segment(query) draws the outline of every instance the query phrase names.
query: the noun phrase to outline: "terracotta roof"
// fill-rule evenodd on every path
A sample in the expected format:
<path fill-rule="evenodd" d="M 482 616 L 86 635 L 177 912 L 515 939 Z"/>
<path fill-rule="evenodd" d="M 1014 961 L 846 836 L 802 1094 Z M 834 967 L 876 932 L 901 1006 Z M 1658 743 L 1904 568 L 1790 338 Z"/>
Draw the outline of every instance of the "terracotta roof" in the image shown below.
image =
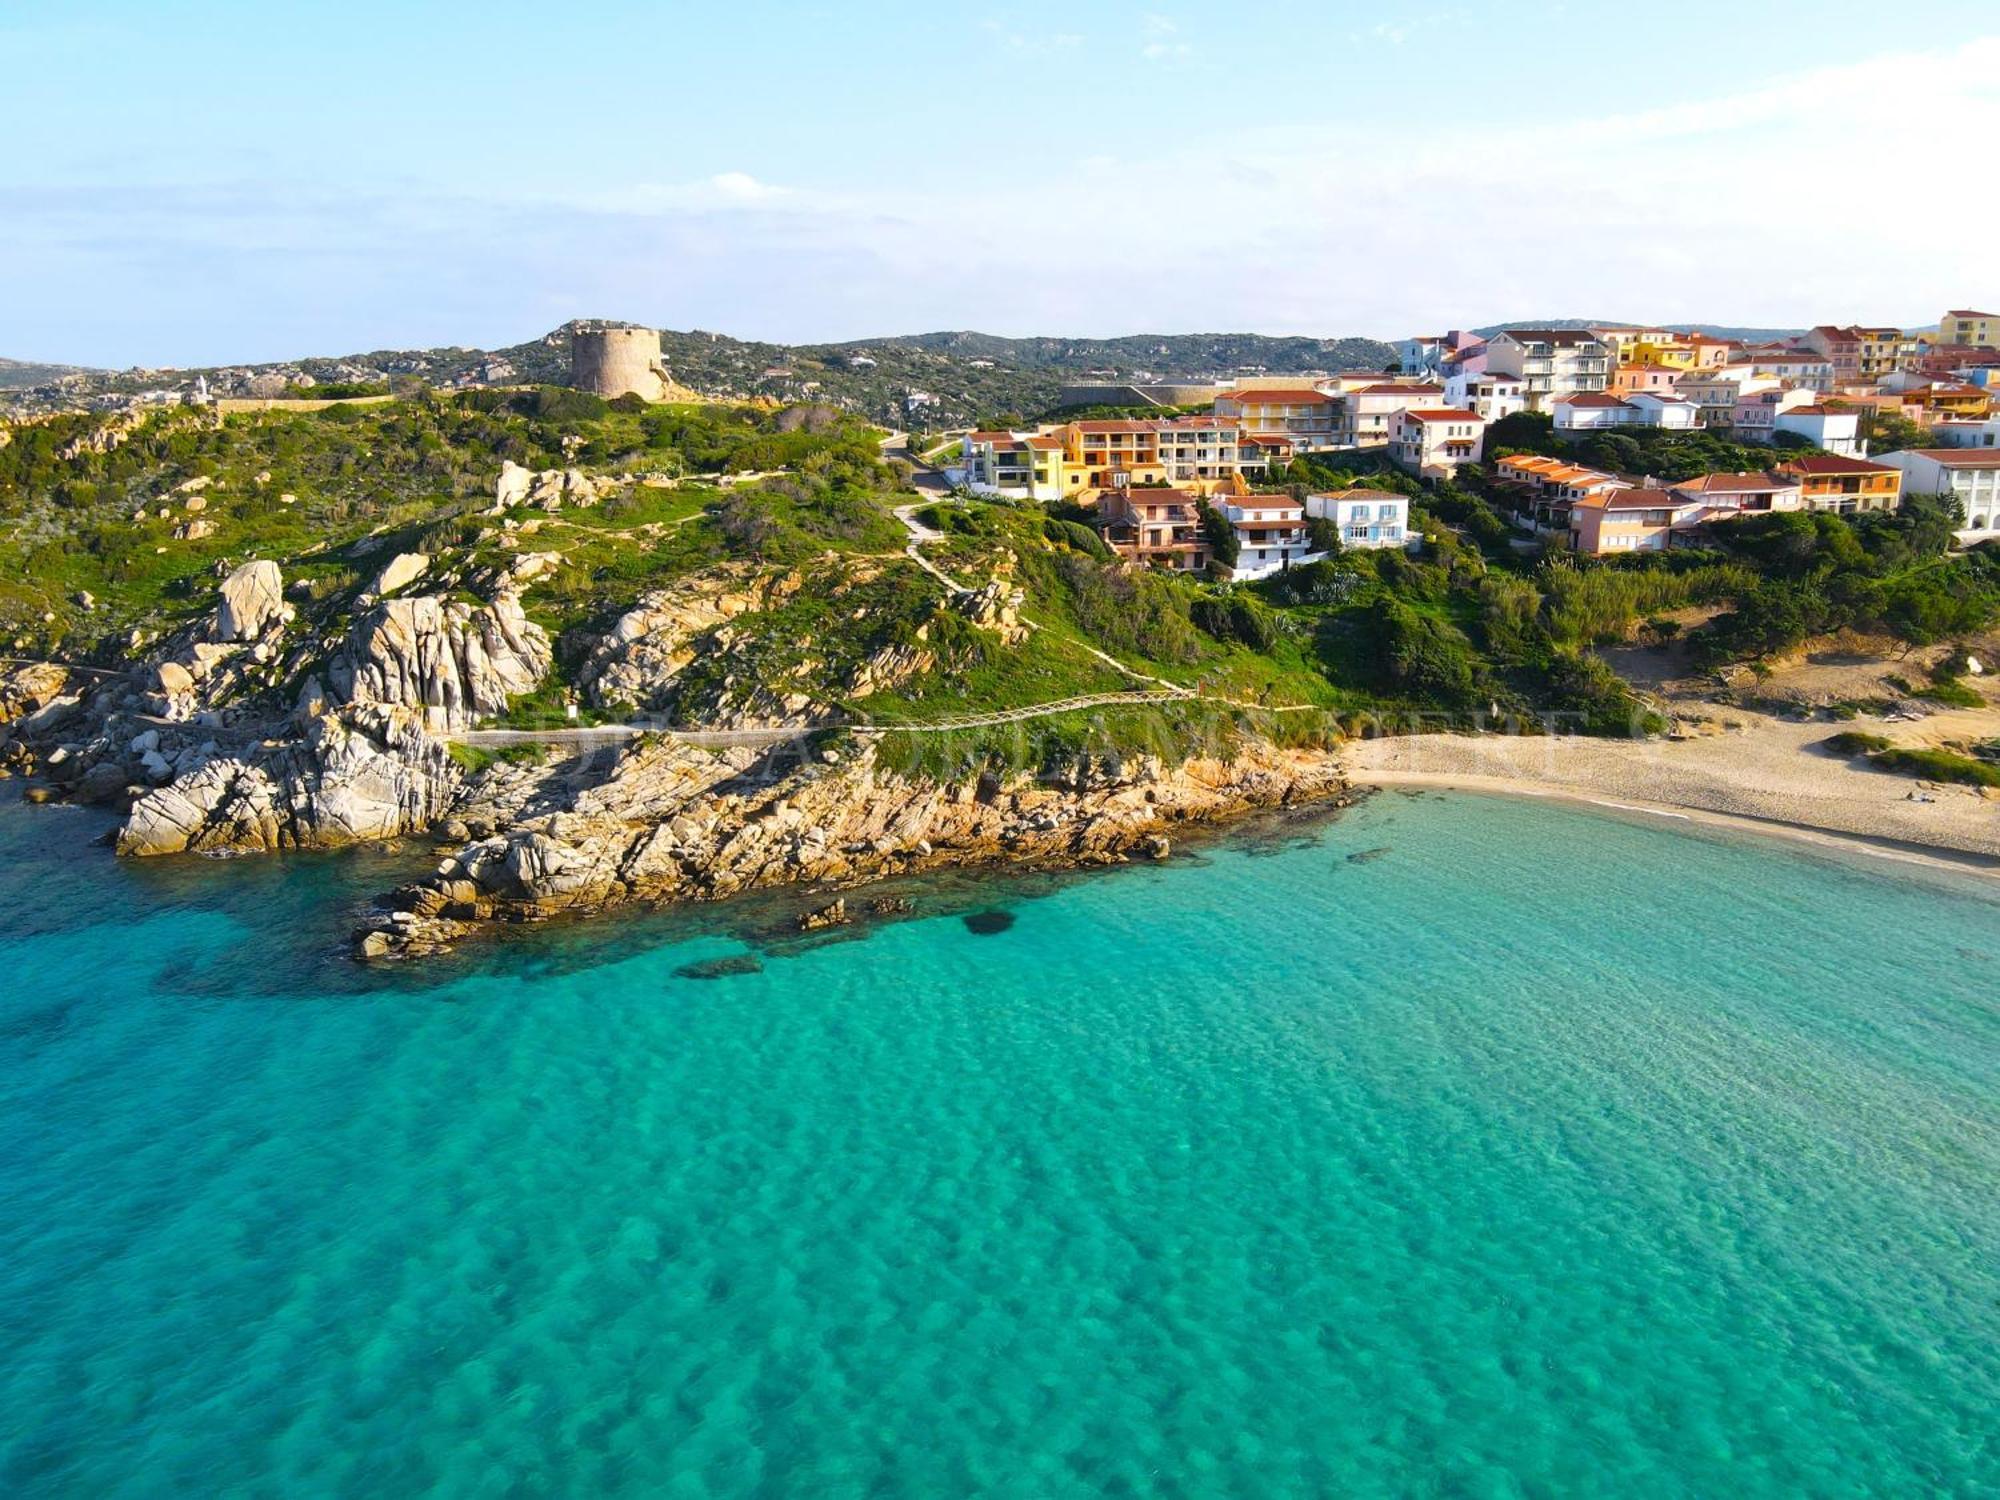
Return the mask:
<path fill-rule="evenodd" d="M 1855 415 L 1851 408 L 1836 405 L 1814 404 L 1789 408 L 1779 414 L 1794 416 L 1800 415 L 1815 416 L 1844 415 Z"/>
<path fill-rule="evenodd" d="M 1779 473 L 1794 473 L 1804 476 L 1822 476 L 1897 472 L 1893 467 L 1861 459 L 1834 455 L 1809 455 L 1781 464 Z"/>
<path fill-rule="evenodd" d="M 1960 309 L 1955 309 L 1948 312 L 1947 316 L 1952 318 L 1985 319 L 2000 318 L 1999 314 Z"/>
<path fill-rule="evenodd" d="M 1002 442 L 1012 440 L 1013 436 L 1011 432 L 995 430 L 990 431 L 982 430 L 969 433 L 966 441 L 975 442 Z"/>
<path fill-rule="evenodd" d="M 1241 442 L 1254 445 L 1273 446 L 1290 445 L 1293 441 L 1289 436 L 1282 434 L 1269 434 L 1247 433 L 1242 435 Z"/>
<path fill-rule="evenodd" d="M 1799 488 L 1797 480 L 1768 472 L 1710 473 L 1672 485 L 1674 490 L 1706 494 L 1719 493 L 1771 492 Z"/>
<path fill-rule="evenodd" d="M 1408 499 L 1399 493 L 1371 489 L 1363 487 L 1356 487 L 1318 495 L 1313 498 L 1355 501 L 1394 501 Z"/>
<path fill-rule="evenodd" d="M 1026 439 L 1026 446 L 1037 451 L 1060 451 L 1064 445 L 1059 440 L 1053 437 L 1041 436 L 1034 436 Z"/>
<path fill-rule="evenodd" d="M 1351 394 L 1361 395 L 1443 395 L 1443 387 L 1435 384 L 1421 383 L 1386 382 L 1363 387 Z"/>
<path fill-rule="evenodd" d="M 1622 408 L 1629 404 L 1621 398 L 1604 393 L 1583 392 L 1570 394 L 1557 398 L 1553 404 L 1599 409 Z"/>
<path fill-rule="evenodd" d="M 1324 392 L 1305 388 L 1241 390 L 1223 393 L 1217 400 L 1229 400 L 1241 405 L 1261 405 L 1330 403 L 1335 399 Z"/>
<path fill-rule="evenodd" d="M 1918 449 L 1909 451 L 1944 465 L 1952 467 L 1986 469 L 2000 469 L 2000 450 L 1950 449 Z"/>
<path fill-rule="evenodd" d="M 1072 424 L 1079 432 L 1096 435 L 1119 433 L 1152 432 L 1157 430 L 1157 422 L 1133 419 L 1107 419 L 1076 422 Z"/>

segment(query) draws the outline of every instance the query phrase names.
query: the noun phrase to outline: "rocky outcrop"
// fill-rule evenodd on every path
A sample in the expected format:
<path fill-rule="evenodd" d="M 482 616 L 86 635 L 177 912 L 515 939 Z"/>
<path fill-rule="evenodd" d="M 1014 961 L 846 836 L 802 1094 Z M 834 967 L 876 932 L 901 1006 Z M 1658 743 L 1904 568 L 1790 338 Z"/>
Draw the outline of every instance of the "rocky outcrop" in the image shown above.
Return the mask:
<path fill-rule="evenodd" d="M 532 471 L 507 459 L 503 464 L 495 489 L 495 501 L 488 514 L 498 514 L 518 505 L 532 505 L 551 511 L 560 509 L 565 502 L 579 506 L 593 506 L 616 481 L 597 481 L 575 468 Z"/>
<path fill-rule="evenodd" d="M 376 703 L 411 709 L 431 732 L 450 732 L 505 710 L 511 697 L 531 691 L 551 667 L 552 656 L 547 633 L 525 617 L 517 596 L 503 593 L 487 605 L 475 606 L 430 596 L 405 597 L 381 603 L 358 620 L 327 674 L 336 694 L 354 704 Z"/>
<path fill-rule="evenodd" d="M 588 654 L 579 673 L 579 684 L 598 705 L 622 704 L 652 711 L 670 706 L 682 671 L 707 649 L 721 649 L 727 641 L 703 640 L 729 621 L 747 613 L 773 608 L 796 593 L 804 579 L 797 571 L 767 572 L 733 564 L 693 575 L 668 588 L 647 592 Z"/>
<path fill-rule="evenodd" d="M 423 576 L 429 568 L 430 558 L 424 553 L 400 553 L 385 564 L 365 591 L 364 597 L 371 600 L 379 599 L 403 590 Z"/>
<path fill-rule="evenodd" d="M 894 776 L 878 770 L 871 750 L 832 764 L 781 751 L 711 753 L 666 740 L 628 749 L 606 780 L 574 792 L 562 807 L 467 845 L 441 863 L 438 875 L 393 894 L 357 937 L 366 957 L 436 950 L 494 920 L 518 920 L 639 900 L 711 900 L 752 888 L 804 883 L 837 886 L 946 866 L 998 863 L 1067 867 L 1164 856 L 1174 826 L 1215 820 L 1252 809 L 1334 796 L 1343 786 L 1334 760 L 1322 753 L 1249 746 L 1234 761 L 1196 760 L 1170 769 L 1151 759 L 1100 758 L 1056 781 L 1024 776 L 1004 781 L 989 774 L 948 781 Z"/>
<path fill-rule="evenodd" d="M 291 607 L 284 602 L 282 573 L 277 564 L 267 560 L 257 560 L 241 565 L 221 583 L 214 638 L 221 642 L 245 642 L 258 640 L 269 628 L 290 619 Z"/>
<path fill-rule="evenodd" d="M 392 837 L 428 826 L 447 812 L 464 777 L 445 745 L 424 733 L 415 714 L 366 704 L 311 719 L 298 738 L 197 755 L 188 769 L 136 799 L 116 842 L 121 855 L 150 856 L 184 852 L 248 851 L 333 847 L 361 840 Z M 165 766 L 158 750 L 147 752 Z"/>

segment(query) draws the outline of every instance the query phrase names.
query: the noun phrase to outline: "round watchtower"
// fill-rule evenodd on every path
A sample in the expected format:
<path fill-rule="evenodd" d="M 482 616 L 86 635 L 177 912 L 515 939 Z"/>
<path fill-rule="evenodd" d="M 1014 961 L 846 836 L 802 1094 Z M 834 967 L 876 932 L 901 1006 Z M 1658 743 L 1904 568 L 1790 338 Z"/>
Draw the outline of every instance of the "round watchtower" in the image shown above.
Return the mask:
<path fill-rule="evenodd" d="M 655 329 L 623 325 L 579 326 L 572 334 L 571 383 L 576 388 L 608 399 L 634 393 L 649 402 L 663 399 L 670 379 L 661 359 L 660 336 Z"/>

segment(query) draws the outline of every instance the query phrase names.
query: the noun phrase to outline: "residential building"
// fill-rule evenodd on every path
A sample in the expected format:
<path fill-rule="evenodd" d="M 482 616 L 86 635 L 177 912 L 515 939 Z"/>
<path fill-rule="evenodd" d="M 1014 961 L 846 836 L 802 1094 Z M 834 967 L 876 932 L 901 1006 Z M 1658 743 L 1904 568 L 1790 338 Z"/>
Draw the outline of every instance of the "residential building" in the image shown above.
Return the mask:
<path fill-rule="evenodd" d="M 1390 457 L 1399 467 L 1423 479 L 1451 479 L 1464 464 L 1477 462 L 1483 454 L 1485 422 L 1473 411 L 1443 407 L 1412 407 L 1397 412 L 1391 431 Z"/>
<path fill-rule="evenodd" d="M 1614 475 L 1544 455 L 1526 454 L 1503 458 L 1494 465 L 1495 477 L 1517 495 L 1516 522 L 1538 531 L 1568 532 L 1573 504 L 1582 498 L 1628 487 L 1629 483 Z"/>
<path fill-rule="evenodd" d="M 1441 385 L 1423 382 L 1384 382 L 1376 381 L 1337 392 L 1335 447 L 1385 447 L 1391 442 L 1394 419 L 1401 412 L 1414 407 L 1436 407 L 1444 405 L 1444 390 Z"/>
<path fill-rule="evenodd" d="M 1566 436 L 1610 429 L 1636 427 L 1684 430 L 1698 426 L 1699 408 L 1677 395 L 1640 392 L 1624 398 L 1606 393 L 1576 393 L 1556 398 L 1552 404 L 1555 432 Z"/>
<path fill-rule="evenodd" d="M 1678 498 L 1700 504 L 1704 521 L 1727 519 L 1743 513 L 1798 510 L 1804 508 L 1803 480 L 1795 475 L 1765 471 L 1713 473 L 1673 484 L 1667 488 Z"/>
<path fill-rule="evenodd" d="M 2000 416 L 1990 416 L 1980 420 L 1960 419 L 1948 419 L 1937 423 L 1933 429 L 1941 445 L 1956 448 L 2000 448 Z"/>
<path fill-rule="evenodd" d="M 1826 357 L 1832 367 L 1835 386 L 1872 383 L 1897 369 L 1905 341 L 1899 327 L 1879 327 L 1819 325 L 1803 336 L 1805 346 Z"/>
<path fill-rule="evenodd" d="M 1943 448 L 1906 450 L 1879 455 L 1879 462 L 1895 467 L 1902 473 L 1904 494 L 1942 495 L 1955 499 L 1962 508 L 1964 524 L 1955 535 L 1965 545 L 2000 538 L 2000 450 Z"/>
<path fill-rule="evenodd" d="M 1290 437 L 1277 434 L 1259 434 L 1239 433 L 1239 460 L 1241 472 L 1248 474 L 1265 474 L 1273 463 L 1288 463 L 1296 453 L 1296 446 Z"/>
<path fill-rule="evenodd" d="M 1864 511 L 1893 511 L 1900 506 L 1902 482 L 1901 470 L 1889 465 L 1860 458 L 1830 455 L 1805 455 L 1778 465 L 1777 475 L 1799 481 L 1804 508 L 1848 514 Z"/>
<path fill-rule="evenodd" d="M 1733 434 L 1739 441 L 1767 443 L 1772 441 L 1778 415 L 1787 410 L 1816 405 L 1819 395 L 1807 387 L 1767 387 L 1749 392 L 1740 398 L 1732 416 Z"/>
<path fill-rule="evenodd" d="M 1674 533 L 1690 531 L 1700 523 L 1704 509 L 1703 503 L 1658 487 L 1620 485 L 1578 498 L 1570 508 L 1569 525 L 1572 549 L 1588 556 L 1664 550 L 1673 544 Z"/>
<path fill-rule="evenodd" d="M 1066 496 L 1064 446 L 1060 438 L 1038 434 L 1000 431 L 974 431 L 964 439 L 964 483 L 976 493 L 1042 500 L 1057 500 Z"/>
<path fill-rule="evenodd" d="M 1334 523 L 1344 549 L 1382 549 L 1407 547 L 1414 539 L 1409 529 L 1408 498 L 1393 492 L 1356 488 L 1337 492 L 1307 495 L 1304 506 L 1306 516 Z"/>
<path fill-rule="evenodd" d="M 1212 551 L 1203 533 L 1197 498 L 1186 491 L 1170 487 L 1128 487 L 1106 490 L 1099 503 L 1098 524 L 1106 543 L 1122 558 L 1135 563 L 1177 571 L 1197 572 L 1207 567 Z"/>
<path fill-rule="evenodd" d="M 1614 367 L 1609 378 L 1608 393 L 1620 396 L 1642 391 L 1670 394 L 1674 392 L 1678 381 L 1689 374 L 1689 367 L 1676 367 L 1664 364 L 1622 363 Z"/>
<path fill-rule="evenodd" d="M 1610 349 L 1588 330 L 1519 328 L 1500 331 L 1487 341 L 1487 371 L 1520 377 L 1529 410 L 1548 411 L 1556 398 L 1573 393 L 1603 393 L 1607 388 L 1612 359 Z"/>
<path fill-rule="evenodd" d="M 1461 370 L 1445 375 L 1443 405 L 1472 411 L 1488 424 L 1526 409 L 1525 386 L 1520 377 L 1481 371 Z"/>
<path fill-rule="evenodd" d="M 1070 491 L 1165 487 L 1168 475 L 1160 453 L 1160 421 L 1142 419 L 1109 419 L 1071 422 L 1058 433 L 1065 449 L 1065 484 Z"/>
<path fill-rule="evenodd" d="M 1772 418 L 1770 438 L 1775 442 L 1780 434 L 1790 434 L 1832 454 L 1858 458 L 1866 454 L 1867 444 L 1859 435 L 1860 413 L 1849 405 L 1815 403 L 1778 409 Z"/>
<path fill-rule="evenodd" d="M 1697 408 L 1697 426 L 1729 428 L 1733 423 L 1736 406 L 1747 395 L 1763 390 L 1778 388 L 1779 382 L 1771 377 L 1751 374 L 1749 365 L 1738 364 L 1714 369 L 1700 369 L 1684 373 L 1675 384 L 1674 392 Z"/>
<path fill-rule="evenodd" d="M 1238 557 L 1225 571 L 1233 579 L 1252 579 L 1267 576 L 1308 557 L 1304 505 L 1284 495 L 1243 495 L 1223 502 L 1217 507 L 1233 529 L 1238 543 Z"/>
<path fill-rule="evenodd" d="M 1441 373 L 1443 366 L 1465 351 L 1479 346 L 1483 341 L 1476 336 L 1452 329 L 1443 335 L 1419 335 L 1401 341 L 1397 344 L 1398 372 L 1406 376 L 1415 375 L 1435 376 Z"/>
<path fill-rule="evenodd" d="M 1817 350 L 1789 345 L 1761 345 L 1748 347 L 1742 352 L 1741 359 L 1750 363 L 1752 375 L 1772 378 L 1784 384 L 1805 386 L 1823 394 L 1833 392 L 1835 373 L 1832 361 Z"/>
<path fill-rule="evenodd" d="M 1994 408 L 1993 393 L 1982 386 L 1960 380 L 1918 377 L 1897 389 L 1907 407 L 1916 407 L 1916 420 L 1926 422 L 1943 419 L 1976 420 L 1990 415 Z"/>
<path fill-rule="evenodd" d="M 2000 314 L 1960 309 L 1949 311 L 1940 319 L 1938 337 L 1940 342 L 1983 348 L 2000 348 Z"/>
<path fill-rule="evenodd" d="M 1163 420 L 1158 425 L 1158 455 L 1171 483 L 1207 486 L 1227 480 L 1241 472 L 1240 428 L 1234 420 L 1199 415 Z"/>
<path fill-rule="evenodd" d="M 1254 389 L 1236 389 L 1216 397 L 1214 416 L 1234 420 L 1249 437 L 1283 436 L 1301 450 L 1338 446 L 1335 439 L 1339 403 L 1332 394 L 1307 386 Z"/>

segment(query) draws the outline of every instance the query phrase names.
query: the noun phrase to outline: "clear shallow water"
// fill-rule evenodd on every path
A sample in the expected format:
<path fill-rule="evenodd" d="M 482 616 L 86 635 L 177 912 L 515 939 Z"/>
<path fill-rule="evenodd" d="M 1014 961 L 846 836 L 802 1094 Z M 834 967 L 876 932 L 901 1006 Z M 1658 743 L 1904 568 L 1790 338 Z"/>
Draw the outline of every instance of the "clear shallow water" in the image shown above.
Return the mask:
<path fill-rule="evenodd" d="M 2000 1462 L 2000 901 L 1970 877 L 1905 877 L 1538 804 L 1387 795 L 1306 837 L 1215 847 L 1197 861 L 982 895 L 1017 920 L 982 937 L 951 912 L 764 959 L 763 971 L 695 981 L 674 971 L 745 946 L 657 918 L 547 933 L 420 976 L 372 979 L 332 956 L 345 902 L 394 878 L 371 858 L 130 867 L 81 845 L 88 814 L 0 807 L 0 1493 L 13 1494 L 553 1495 L 1994 1494 Z"/>

